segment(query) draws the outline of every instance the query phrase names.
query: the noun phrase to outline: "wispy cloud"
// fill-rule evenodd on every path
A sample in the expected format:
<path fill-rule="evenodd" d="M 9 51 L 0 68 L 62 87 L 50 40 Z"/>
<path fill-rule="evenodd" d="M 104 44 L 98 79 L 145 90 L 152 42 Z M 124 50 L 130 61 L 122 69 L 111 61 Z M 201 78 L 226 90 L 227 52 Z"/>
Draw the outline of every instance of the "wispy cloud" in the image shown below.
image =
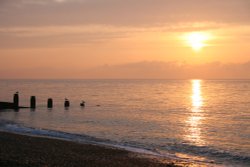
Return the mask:
<path fill-rule="evenodd" d="M 92 25 L 88 25 L 58 26 L 33 26 L 5 27 L 0 28 L 0 33 L 3 34 L 22 37 L 26 36 L 29 37 L 33 36 L 37 37 L 42 36 L 53 36 L 69 34 L 93 33 L 111 33 L 115 32 L 124 33 L 128 32 L 132 33 L 141 32 L 152 32 L 156 31 L 161 32 L 167 32 L 171 31 L 178 32 L 192 30 L 206 30 L 217 29 L 227 26 L 223 24 L 219 24 L 212 22 L 200 22 L 190 23 L 186 22 L 188 23 L 166 24 L 161 24 L 153 26 L 146 27 L 128 26 L 117 26 L 101 24 Z"/>
<path fill-rule="evenodd" d="M 196 65 L 192 65 L 187 63 L 179 62 L 173 62 L 151 61 L 142 61 L 144 62 L 139 62 L 117 65 L 106 65 L 84 70 L 80 69 L 68 69 L 64 67 L 59 68 L 57 67 L 27 67 L 19 69 L 1 69 L 0 74 L 1 78 L 39 78 L 59 78 L 65 78 L 66 75 L 68 79 L 69 78 L 73 78 L 98 79 L 250 79 L 250 62 L 242 63 L 228 64 L 224 64 L 219 62 L 215 62 Z"/>
<path fill-rule="evenodd" d="M 0 33 L 4 34 L 8 34 L 13 36 L 22 37 L 35 37 L 50 36 L 54 36 L 71 34 L 75 34 L 92 33 L 103 33 L 122 32 L 128 30 L 128 29 L 123 28 L 119 28 L 111 26 L 101 25 L 83 25 L 81 26 L 52 26 L 32 27 L 18 27 L 4 28 L 0 28 Z"/>
<path fill-rule="evenodd" d="M 203 79 L 250 79 L 250 73 L 247 71 L 250 71 L 250 62 L 242 63 L 229 64 L 225 64 L 218 62 L 214 62 L 196 65 L 192 65 L 184 62 L 171 62 L 151 61 L 153 62 L 146 61 L 141 62 L 133 63 L 112 66 L 106 65 L 86 71 L 82 77 L 91 78 L 124 78 L 139 79 L 137 78 L 144 79 L 192 79 L 196 78 Z"/>
<path fill-rule="evenodd" d="M 82 24 L 104 24 L 113 25 L 132 26 L 147 25 L 154 26 L 157 24 L 175 23 L 188 21 L 193 22 L 200 22 L 204 21 L 211 22 L 223 23 L 227 24 L 232 23 L 240 23 L 249 24 L 250 20 L 249 13 L 250 6 L 248 0 L 211 0 L 207 1 L 201 0 L 190 0 L 186 1 L 182 0 L 121 0 L 10 0 L 1 0 L 1 4 L 0 9 L 1 13 L 0 20 L 5 20 L 0 22 L 0 26 L 8 26 L 41 25 L 45 26 L 50 25 L 66 25 L 73 24 L 77 25 Z"/>
<path fill-rule="evenodd" d="M 26 4 L 34 4 L 41 5 L 53 3 L 61 3 L 72 2 L 76 2 L 81 0 L 19 0 L 19 3 L 26 5 L 24 4 L 28 5 Z"/>
<path fill-rule="evenodd" d="M 149 38 L 153 39 L 156 34 L 162 35 L 164 34 L 166 40 L 172 41 L 179 40 L 180 36 L 187 32 L 198 31 L 206 31 L 211 32 L 216 35 L 221 43 L 225 38 L 229 42 L 228 38 L 235 38 L 241 36 L 241 42 L 248 42 L 250 36 L 249 29 L 250 31 L 250 26 L 239 26 L 237 25 L 233 26 L 225 24 L 220 24 L 213 22 L 197 22 L 193 23 L 187 22 L 182 23 L 170 24 L 160 24 L 153 26 L 120 26 L 100 24 L 79 25 L 51 26 L 27 26 L 5 27 L 0 27 L 0 36 L 2 40 L 0 42 L 1 48 L 10 47 L 14 48 L 17 47 L 25 47 L 25 42 L 29 46 L 37 45 L 34 46 L 43 46 L 44 44 L 52 46 L 55 44 L 57 45 L 68 43 L 68 44 L 93 42 L 98 41 L 106 41 L 111 39 L 128 38 L 133 38 L 137 36 L 144 36 L 144 38 Z"/>

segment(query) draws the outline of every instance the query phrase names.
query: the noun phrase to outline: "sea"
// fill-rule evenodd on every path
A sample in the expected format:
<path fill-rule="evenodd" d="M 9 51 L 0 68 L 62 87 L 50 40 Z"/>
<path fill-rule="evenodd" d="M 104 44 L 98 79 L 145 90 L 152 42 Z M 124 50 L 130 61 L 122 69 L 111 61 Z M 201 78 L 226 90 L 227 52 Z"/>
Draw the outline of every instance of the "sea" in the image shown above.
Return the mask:
<path fill-rule="evenodd" d="M 46 137 L 50 137 L 77 142 L 105 145 L 129 150 L 161 157 L 165 157 L 210 166 L 234 166 L 245 167 L 250 166 L 250 80 L 0 80 L 0 101 L 13 101 L 13 94 L 18 91 L 19 93 L 19 104 L 22 106 L 30 106 L 30 96 L 36 96 L 36 109 L 4 110 L 0 111 L 0 130 L 16 133 Z M 53 109 L 47 109 L 47 102 L 48 98 L 53 98 Z M 70 102 L 70 107 L 64 108 L 64 102 L 66 97 Z M 85 107 L 80 106 L 81 100 L 85 100 Z"/>

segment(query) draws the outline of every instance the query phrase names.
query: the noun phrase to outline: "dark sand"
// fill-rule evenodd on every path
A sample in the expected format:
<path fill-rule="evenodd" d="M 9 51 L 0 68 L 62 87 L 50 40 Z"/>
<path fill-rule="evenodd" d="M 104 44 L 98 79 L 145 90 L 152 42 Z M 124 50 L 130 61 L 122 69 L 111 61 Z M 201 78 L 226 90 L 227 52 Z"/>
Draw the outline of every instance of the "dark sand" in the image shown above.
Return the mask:
<path fill-rule="evenodd" d="M 28 136 L 15 134 L 4 132 L 0 132 L 0 166 L 6 167 L 10 166 L 21 167 L 57 167 L 69 167 L 92 166 L 96 166 L 101 167 L 106 166 L 115 167 L 144 167 L 148 166 L 153 167 L 192 166 L 198 165 L 171 161 L 166 159 L 160 159 L 155 157 L 145 156 L 140 154 L 127 151 L 119 149 L 102 146 L 93 145 L 87 144 L 81 144 L 68 141 L 47 138 L 35 137 Z"/>

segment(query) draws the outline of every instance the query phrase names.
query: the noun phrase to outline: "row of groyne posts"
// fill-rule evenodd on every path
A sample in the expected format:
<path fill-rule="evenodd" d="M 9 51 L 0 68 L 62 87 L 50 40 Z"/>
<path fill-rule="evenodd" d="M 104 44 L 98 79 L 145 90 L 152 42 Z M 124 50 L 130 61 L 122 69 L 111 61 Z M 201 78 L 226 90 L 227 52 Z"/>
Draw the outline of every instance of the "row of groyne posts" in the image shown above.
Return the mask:
<path fill-rule="evenodd" d="M 16 92 L 13 97 L 13 108 L 17 109 L 20 108 L 29 108 L 27 107 L 20 107 L 19 104 L 19 96 L 18 92 Z M 36 107 L 36 96 L 31 96 L 30 99 L 30 107 L 31 109 L 35 109 Z M 52 98 L 48 98 L 47 103 L 47 108 L 51 109 L 52 107 L 53 109 L 53 100 Z M 65 97 L 64 106 L 66 108 L 70 107 L 70 101 L 66 98 Z M 80 104 L 81 107 L 84 107 L 85 105 L 85 101 L 82 101 Z"/>

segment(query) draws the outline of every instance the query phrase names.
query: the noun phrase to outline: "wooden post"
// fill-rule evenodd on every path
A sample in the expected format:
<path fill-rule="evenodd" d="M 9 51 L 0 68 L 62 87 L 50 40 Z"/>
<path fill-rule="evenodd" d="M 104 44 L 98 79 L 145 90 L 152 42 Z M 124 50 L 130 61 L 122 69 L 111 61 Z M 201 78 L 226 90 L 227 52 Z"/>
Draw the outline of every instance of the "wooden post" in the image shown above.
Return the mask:
<path fill-rule="evenodd" d="M 35 109 L 36 107 L 36 97 L 35 96 L 31 96 L 30 101 L 30 108 Z"/>
<path fill-rule="evenodd" d="M 70 105 L 70 103 L 68 99 L 65 99 L 64 106 L 65 107 L 69 107 Z"/>
<path fill-rule="evenodd" d="M 53 108 L 53 99 L 51 98 L 49 98 L 47 102 L 47 108 Z"/>
<path fill-rule="evenodd" d="M 17 109 L 19 108 L 19 97 L 18 92 L 16 92 L 13 97 L 13 100 L 14 108 Z"/>

